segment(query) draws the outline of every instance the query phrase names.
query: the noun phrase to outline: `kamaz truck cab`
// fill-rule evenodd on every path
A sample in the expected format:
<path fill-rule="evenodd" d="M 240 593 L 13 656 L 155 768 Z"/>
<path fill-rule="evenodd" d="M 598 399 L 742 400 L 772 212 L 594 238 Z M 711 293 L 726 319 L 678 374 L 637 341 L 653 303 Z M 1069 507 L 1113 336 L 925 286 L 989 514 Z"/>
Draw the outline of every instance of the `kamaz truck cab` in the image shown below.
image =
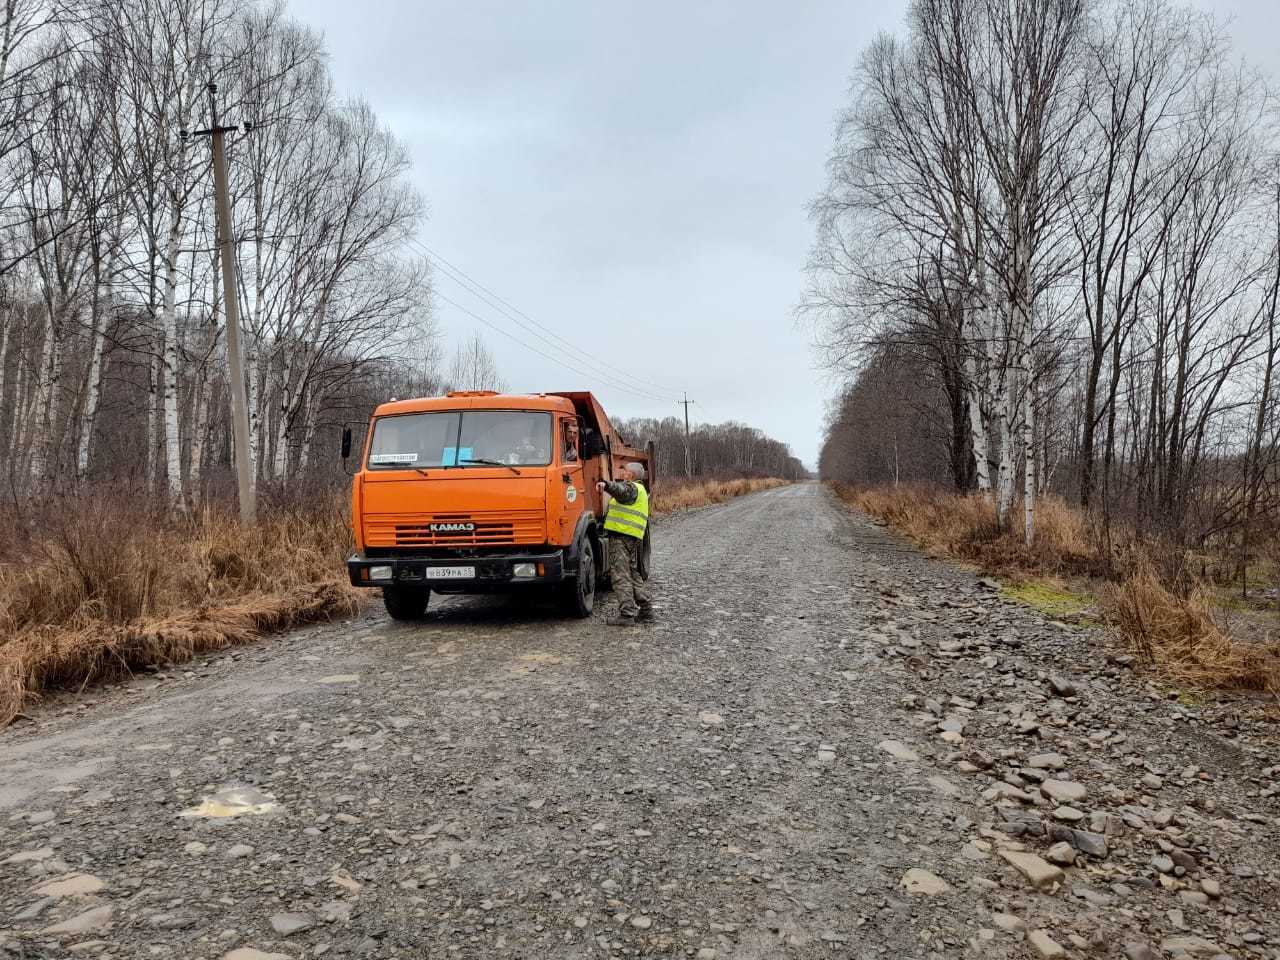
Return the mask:
<path fill-rule="evenodd" d="M 585 392 L 513 395 L 471 390 L 438 397 L 388 402 L 379 406 L 371 417 L 352 489 L 352 522 L 357 552 L 346 562 L 353 585 L 381 589 L 388 614 L 400 620 L 421 618 L 433 593 L 495 593 L 536 589 L 555 594 L 570 614 L 584 618 L 592 613 L 597 585 L 605 582 L 608 533 L 602 527 L 608 497 L 596 490 L 596 481 L 612 479 L 628 461 L 644 464 L 652 488 L 653 451 L 627 447 L 592 394 Z M 647 577 L 650 545 L 646 534 L 640 569 Z M 343 458 L 350 457 L 350 429 L 343 431 Z"/>

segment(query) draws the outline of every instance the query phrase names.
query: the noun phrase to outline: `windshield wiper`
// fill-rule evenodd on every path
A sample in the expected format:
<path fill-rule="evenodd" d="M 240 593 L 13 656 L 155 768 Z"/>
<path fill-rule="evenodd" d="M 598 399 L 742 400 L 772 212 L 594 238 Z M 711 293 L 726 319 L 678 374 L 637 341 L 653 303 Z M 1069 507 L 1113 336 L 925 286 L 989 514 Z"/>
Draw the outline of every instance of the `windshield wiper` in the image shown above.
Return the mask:
<path fill-rule="evenodd" d="M 469 463 L 493 466 L 504 467 L 512 471 L 517 476 L 523 475 L 512 465 L 489 459 L 462 458 L 459 463 Z"/>

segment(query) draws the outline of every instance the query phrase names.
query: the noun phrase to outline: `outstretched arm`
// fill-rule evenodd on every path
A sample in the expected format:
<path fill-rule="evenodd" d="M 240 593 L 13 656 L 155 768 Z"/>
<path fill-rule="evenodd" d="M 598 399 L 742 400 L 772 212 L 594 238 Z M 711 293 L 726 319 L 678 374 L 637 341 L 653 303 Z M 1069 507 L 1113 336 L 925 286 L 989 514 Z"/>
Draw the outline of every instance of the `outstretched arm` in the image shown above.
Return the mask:
<path fill-rule="evenodd" d="M 610 481 L 598 483 L 598 488 L 603 490 L 623 505 L 629 505 L 635 502 L 639 496 L 635 483 L 627 481 Z"/>

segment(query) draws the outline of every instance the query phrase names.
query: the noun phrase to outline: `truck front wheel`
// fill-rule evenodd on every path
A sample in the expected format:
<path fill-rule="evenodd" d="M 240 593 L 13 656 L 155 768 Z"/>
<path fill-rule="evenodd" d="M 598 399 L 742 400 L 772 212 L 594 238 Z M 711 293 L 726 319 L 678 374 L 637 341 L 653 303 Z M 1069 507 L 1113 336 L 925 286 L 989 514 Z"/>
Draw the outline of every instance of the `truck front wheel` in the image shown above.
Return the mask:
<path fill-rule="evenodd" d="M 393 619 L 399 621 L 409 621 L 421 619 L 427 608 L 430 594 L 428 589 L 399 586 L 388 586 L 382 588 L 384 604 L 388 615 Z"/>
<path fill-rule="evenodd" d="M 563 585 L 564 595 L 564 605 L 569 615 L 581 619 L 590 617 L 594 609 L 597 579 L 594 546 L 590 537 L 584 537 L 579 548 L 577 570 L 576 576 Z"/>

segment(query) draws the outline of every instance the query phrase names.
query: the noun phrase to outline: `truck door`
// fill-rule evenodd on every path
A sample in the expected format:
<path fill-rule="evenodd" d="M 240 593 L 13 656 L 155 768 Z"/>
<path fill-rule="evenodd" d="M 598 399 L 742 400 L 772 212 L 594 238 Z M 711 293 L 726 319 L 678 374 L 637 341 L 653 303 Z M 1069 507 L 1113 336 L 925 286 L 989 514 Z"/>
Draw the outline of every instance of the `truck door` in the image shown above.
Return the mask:
<path fill-rule="evenodd" d="M 560 467 L 556 475 L 559 485 L 559 500 L 561 511 L 559 522 L 561 545 L 570 545 L 581 516 L 591 500 L 582 457 L 582 439 L 577 417 L 567 416 L 559 419 L 557 425 L 558 460 Z M 549 496 L 548 501 L 549 508 L 552 501 Z"/>

